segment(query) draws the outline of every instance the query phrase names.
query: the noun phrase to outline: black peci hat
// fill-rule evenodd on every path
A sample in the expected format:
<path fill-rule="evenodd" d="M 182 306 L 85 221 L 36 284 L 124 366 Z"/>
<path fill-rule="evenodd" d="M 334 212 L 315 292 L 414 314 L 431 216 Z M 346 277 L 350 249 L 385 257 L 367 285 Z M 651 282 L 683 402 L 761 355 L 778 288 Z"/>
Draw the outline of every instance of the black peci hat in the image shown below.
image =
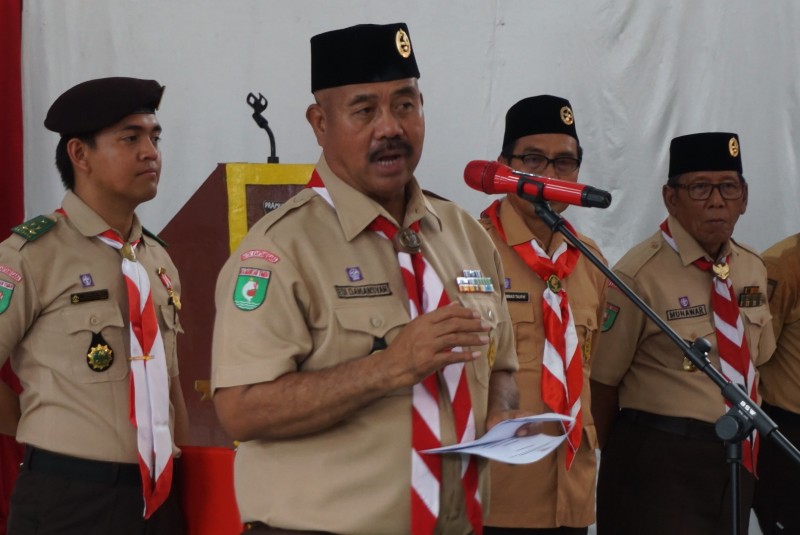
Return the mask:
<path fill-rule="evenodd" d="M 319 34 L 311 37 L 311 89 L 312 93 L 318 90 L 352 84 L 381 82 L 420 77 L 406 23 L 395 23 L 386 25 L 363 24 Z"/>
<path fill-rule="evenodd" d="M 670 157 L 668 177 L 674 177 L 688 172 L 707 171 L 736 171 L 741 175 L 742 166 L 738 134 L 723 132 L 709 132 L 686 135 L 673 138 L 670 145 Z"/>
<path fill-rule="evenodd" d="M 509 109 L 505 118 L 505 130 L 502 147 L 506 147 L 522 137 L 535 134 L 556 133 L 566 134 L 578 140 L 572 108 L 568 100 L 563 98 L 550 95 L 539 95 L 520 100 Z"/>
<path fill-rule="evenodd" d="M 92 133 L 114 124 L 128 115 L 135 113 L 154 113 L 159 105 L 164 89 L 157 81 L 123 77 L 112 77 L 90 80 L 76 85 L 59 96 L 51 106 L 44 122 L 45 128 L 59 133 L 63 136 L 74 134 Z"/>

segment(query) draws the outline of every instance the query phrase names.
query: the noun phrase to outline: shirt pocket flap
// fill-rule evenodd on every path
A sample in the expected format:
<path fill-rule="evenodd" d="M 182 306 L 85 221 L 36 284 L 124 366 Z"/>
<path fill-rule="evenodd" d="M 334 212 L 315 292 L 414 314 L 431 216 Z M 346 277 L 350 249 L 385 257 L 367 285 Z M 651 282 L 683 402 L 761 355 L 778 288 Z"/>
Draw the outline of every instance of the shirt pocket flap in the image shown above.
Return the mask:
<path fill-rule="evenodd" d="M 63 322 L 63 328 L 65 333 L 72 334 L 84 331 L 98 332 L 106 327 L 117 327 L 121 328 L 125 326 L 120 309 L 115 303 L 110 302 L 100 303 L 82 304 L 63 310 L 61 317 Z"/>

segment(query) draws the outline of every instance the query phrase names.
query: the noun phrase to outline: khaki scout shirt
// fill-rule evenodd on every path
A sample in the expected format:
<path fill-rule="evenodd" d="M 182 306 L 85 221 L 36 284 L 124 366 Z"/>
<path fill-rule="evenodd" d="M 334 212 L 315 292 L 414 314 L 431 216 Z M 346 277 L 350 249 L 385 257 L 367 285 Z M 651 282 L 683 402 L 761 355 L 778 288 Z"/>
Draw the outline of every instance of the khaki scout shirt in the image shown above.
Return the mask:
<path fill-rule="evenodd" d="M 783 240 L 766 250 L 762 255 L 768 271 L 769 301 L 777 347 L 771 359 L 759 369 L 760 375 L 760 392 L 765 402 L 800 415 L 800 235 L 794 235 Z"/>
<path fill-rule="evenodd" d="M 129 330 L 127 293 L 121 270 L 120 253 L 94 237 L 110 227 L 72 192 L 68 192 L 61 203 L 67 217 L 58 212 L 47 216 L 56 223 L 50 230 L 31 241 L 15 234 L 0 244 L 0 283 L 6 290 L 12 286 L 7 309 L 0 313 L 0 365 L 9 354 L 12 366 L 24 389 L 20 397 L 21 413 L 17 441 L 59 453 L 95 460 L 132 463 L 138 462 L 136 430 L 129 420 Z M 139 220 L 135 217 L 130 239 L 143 238 L 136 250 L 137 259 L 147 270 L 166 353 L 170 378 L 177 378 L 176 335 L 180 330 L 176 309 L 168 301 L 168 295 L 156 272 L 159 267 L 165 267 L 178 293 L 181 287 L 177 271 L 163 247 L 157 241 L 143 234 Z M 113 351 L 113 363 L 104 371 L 93 371 L 86 360 L 92 345 L 93 333 L 99 333 Z M 171 410 L 171 427 L 175 419 Z"/>
<path fill-rule="evenodd" d="M 562 283 L 567 292 L 583 357 L 584 382 L 581 397 L 584 435 L 580 448 L 568 472 L 565 465 L 566 441 L 553 453 L 534 463 L 526 465 L 512 465 L 490 462 L 491 501 L 486 524 L 491 526 L 525 528 L 550 528 L 560 526 L 584 527 L 594 523 L 596 460 L 594 450 L 597 444 L 590 406 L 589 373 L 594 344 L 604 311 L 606 277 L 581 254 L 572 273 Z M 500 252 L 508 284 L 506 295 L 515 333 L 519 370 L 515 376 L 519 392 L 521 409 L 537 414 L 552 411 L 541 399 L 541 373 L 544 344 L 544 330 L 542 320 L 542 297 L 546 283 L 530 269 L 511 246 L 537 239 L 508 200 L 501 201 L 499 216 L 508 241 L 506 245 L 489 219 L 481 219 Z M 554 234 L 548 252 L 551 256 L 565 240 L 562 234 Z M 581 240 L 599 257 L 605 261 L 595 243 L 581 235 Z"/>
<path fill-rule="evenodd" d="M 725 412 L 724 401 L 719 389 L 706 374 L 700 371 L 684 371 L 682 352 L 615 287 L 611 286 L 608 293 L 607 317 L 592 367 L 592 379 L 609 386 L 619 386 L 619 407 L 637 409 L 667 416 L 687 417 L 713 423 Z M 681 337 L 690 343 L 700 336 L 712 344 L 708 357 L 712 365 L 719 370 L 720 364 L 711 303 L 712 274 L 692 265 L 693 261 L 704 255 L 704 251 L 675 218 L 669 217 L 669 227 L 680 253 L 676 253 L 664 240 L 659 230 L 648 239 L 631 249 L 615 266 L 614 271 L 639 296 Z M 765 265 L 755 252 L 731 240 L 723 249 L 723 254 L 730 254 L 730 275 L 736 295 L 740 297 L 740 312 L 751 357 L 757 367 L 769 359 L 775 346 L 766 296 L 767 286 Z"/>
<path fill-rule="evenodd" d="M 369 355 L 381 337 L 389 344 L 409 321 L 407 295 L 392 243 L 367 228 L 378 214 L 392 218 L 376 203 L 336 177 L 322 158 L 317 167 L 337 210 L 312 190 L 305 190 L 255 224 L 219 274 L 216 296 L 217 313 L 213 341 L 212 388 L 269 382 L 287 373 L 319 370 Z M 333 427 L 311 435 L 276 441 L 253 440 L 239 445 L 234 466 L 237 501 L 244 521 L 260 521 L 280 528 L 318 530 L 343 534 L 407 534 L 410 530 L 411 421 L 411 386 L 391 393 L 360 410 Z M 450 298 L 478 311 L 494 327 L 491 334 L 497 349 L 493 370 L 515 370 L 517 365 L 511 324 L 505 307 L 500 258 L 485 231 L 467 213 L 454 204 L 426 194 L 412 180 L 404 227 L 420 219 L 423 253 L 438 273 Z M 439 533 L 457 534 L 470 532 L 464 517 L 458 456 L 444 456 Z M 478 437 L 484 433 L 491 368 L 485 347 L 483 356 L 466 365 Z M 458 290 L 456 278 L 466 269 L 479 270 L 495 284 L 493 293 L 463 293 Z M 233 303 L 246 289 L 243 280 L 255 273 L 267 293 L 252 310 L 243 310 Z M 451 412 L 442 411 L 443 444 L 455 443 Z M 381 358 L 380 351 L 367 358 Z"/>

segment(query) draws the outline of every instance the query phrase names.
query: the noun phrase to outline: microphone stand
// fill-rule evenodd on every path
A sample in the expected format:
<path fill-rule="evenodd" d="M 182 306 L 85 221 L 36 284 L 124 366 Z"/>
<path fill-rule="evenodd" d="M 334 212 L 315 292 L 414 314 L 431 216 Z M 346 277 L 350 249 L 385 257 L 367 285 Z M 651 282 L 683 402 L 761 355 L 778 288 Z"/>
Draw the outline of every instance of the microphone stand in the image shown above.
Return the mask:
<path fill-rule="evenodd" d="M 246 99 L 248 104 L 253 110 L 252 117 L 259 127 L 265 130 L 268 134 L 270 146 L 270 156 L 268 156 L 267 163 L 279 163 L 279 159 L 276 155 L 276 144 L 274 135 L 268 124 L 267 119 L 261 114 L 266 110 L 268 103 L 267 99 L 260 93 L 257 98 L 252 92 L 248 94 Z"/>
<path fill-rule="evenodd" d="M 704 338 L 698 338 L 689 344 L 670 327 L 608 267 L 581 242 L 576 235 L 567 228 L 565 220 L 553 210 L 541 194 L 543 190 L 540 182 L 523 175 L 518 182 L 517 193 L 520 197 L 532 203 L 539 218 L 555 232 L 559 232 L 610 280 L 663 332 L 668 336 L 695 367 L 703 371 L 719 387 L 724 398 L 730 403 L 731 407 L 715 424 L 716 435 L 725 443 L 727 460 L 730 465 L 732 513 L 732 534 L 740 534 L 739 519 L 740 500 L 739 493 L 739 471 L 742 455 L 741 441 L 751 434 L 754 428 L 764 437 L 774 442 L 800 466 L 800 453 L 778 429 L 777 425 L 749 396 L 741 387 L 732 383 L 713 367 L 706 355 L 712 346 Z M 538 195 L 526 194 L 523 188 L 526 183 L 537 184 Z"/>

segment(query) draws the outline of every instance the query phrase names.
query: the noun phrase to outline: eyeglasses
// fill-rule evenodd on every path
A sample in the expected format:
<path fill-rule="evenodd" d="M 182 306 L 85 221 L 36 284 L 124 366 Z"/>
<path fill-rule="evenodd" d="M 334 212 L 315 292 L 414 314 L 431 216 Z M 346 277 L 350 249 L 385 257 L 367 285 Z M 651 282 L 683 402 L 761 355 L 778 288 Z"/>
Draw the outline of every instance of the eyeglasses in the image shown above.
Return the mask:
<path fill-rule="evenodd" d="M 735 200 L 739 199 L 743 196 L 744 186 L 743 182 L 723 182 L 718 184 L 714 184 L 706 182 L 697 182 L 690 184 L 675 184 L 670 187 L 677 188 L 686 189 L 690 198 L 694 200 L 705 200 L 709 199 L 714 189 L 718 189 L 722 198 L 726 200 Z"/>
<path fill-rule="evenodd" d="M 525 154 L 515 155 L 513 154 L 509 157 L 519 159 L 523 161 L 527 168 L 536 173 L 543 172 L 551 163 L 557 174 L 566 175 L 575 172 L 579 167 L 581 162 L 578 158 L 566 157 L 548 158 L 540 154 Z"/>

